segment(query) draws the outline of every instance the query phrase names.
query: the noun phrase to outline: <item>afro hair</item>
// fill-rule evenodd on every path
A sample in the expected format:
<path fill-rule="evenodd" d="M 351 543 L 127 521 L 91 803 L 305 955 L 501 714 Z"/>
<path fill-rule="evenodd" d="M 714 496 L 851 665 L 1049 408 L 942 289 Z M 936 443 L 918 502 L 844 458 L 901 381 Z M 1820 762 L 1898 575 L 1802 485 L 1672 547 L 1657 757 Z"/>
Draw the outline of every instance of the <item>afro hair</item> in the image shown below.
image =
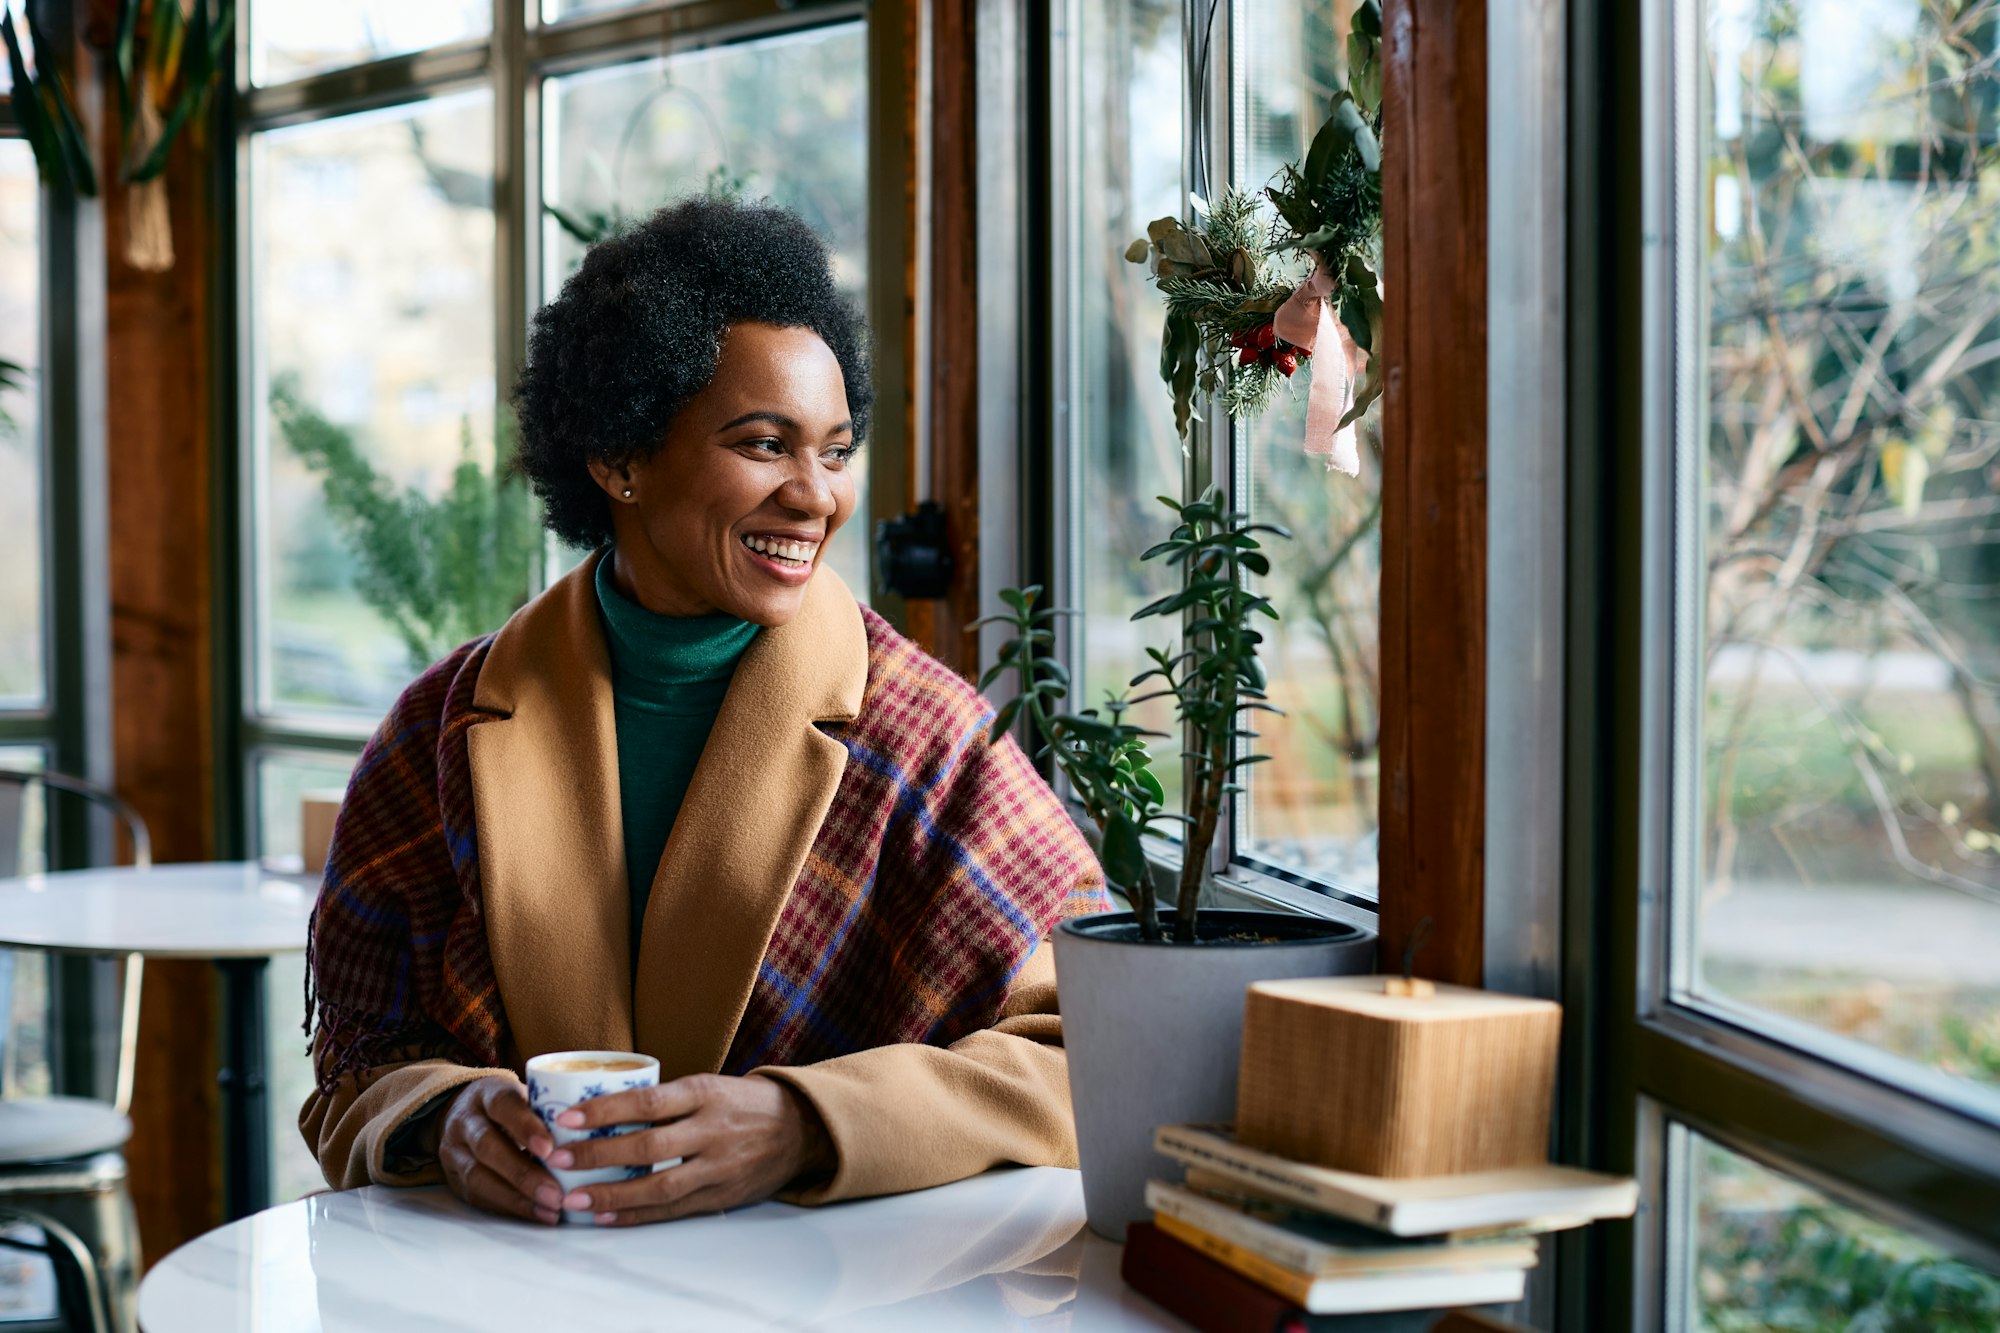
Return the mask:
<path fill-rule="evenodd" d="M 520 464 L 544 506 L 544 522 L 560 539 L 576 547 L 593 548 L 612 539 L 608 499 L 586 470 L 593 460 L 615 466 L 649 459 L 663 446 L 670 424 L 685 404 L 713 381 L 725 332 L 733 322 L 758 322 L 812 330 L 829 346 L 841 368 L 856 440 L 863 439 L 872 402 L 865 322 L 835 287 L 825 244 L 796 214 L 770 203 L 696 196 L 668 206 L 591 247 L 558 296 L 537 312 L 513 398 L 520 426 Z"/>

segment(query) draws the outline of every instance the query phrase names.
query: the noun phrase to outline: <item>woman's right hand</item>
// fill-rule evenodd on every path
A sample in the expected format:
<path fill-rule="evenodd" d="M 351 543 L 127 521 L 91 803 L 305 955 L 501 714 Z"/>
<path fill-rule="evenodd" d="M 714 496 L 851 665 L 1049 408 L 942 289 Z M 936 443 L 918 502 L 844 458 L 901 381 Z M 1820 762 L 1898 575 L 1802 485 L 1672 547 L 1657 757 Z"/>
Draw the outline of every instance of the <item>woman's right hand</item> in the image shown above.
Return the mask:
<path fill-rule="evenodd" d="M 464 1084 L 436 1118 L 436 1152 L 448 1189 L 465 1202 L 484 1210 L 553 1225 L 560 1221 L 561 1188 L 541 1162 L 555 1149 L 552 1137 L 531 1105 L 521 1085 L 507 1078 L 485 1077 Z"/>

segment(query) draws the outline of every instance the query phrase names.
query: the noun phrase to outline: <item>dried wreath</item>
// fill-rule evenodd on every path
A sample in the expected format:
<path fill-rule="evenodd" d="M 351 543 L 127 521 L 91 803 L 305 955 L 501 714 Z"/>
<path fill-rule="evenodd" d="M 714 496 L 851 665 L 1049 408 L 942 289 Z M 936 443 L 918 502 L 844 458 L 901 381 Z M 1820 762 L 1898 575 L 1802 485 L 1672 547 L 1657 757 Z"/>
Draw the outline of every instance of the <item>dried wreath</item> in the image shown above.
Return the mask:
<path fill-rule="evenodd" d="M 1382 391 L 1374 352 L 1380 343 L 1382 308 L 1375 259 L 1381 227 L 1381 13 L 1378 0 L 1365 0 L 1356 11 L 1348 42 L 1348 87 L 1333 94 L 1330 111 L 1301 163 L 1287 164 L 1261 193 L 1230 191 L 1212 205 L 1192 196 L 1193 225 L 1171 217 L 1156 220 L 1125 254 L 1134 263 L 1148 263 L 1168 310 L 1162 334 L 1161 374 L 1174 396 L 1176 429 L 1185 438 L 1199 393 L 1216 395 L 1232 418 L 1245 421 L 1266 409 L 1273 395 L 1317 352 L 1323 353 L 1311 372 L 1305 448 L 1351 476 L 1359 470 L 1353 426 Z M 1268 228 L 1262 216 L 1267 198 L 1277 217 Z"/>

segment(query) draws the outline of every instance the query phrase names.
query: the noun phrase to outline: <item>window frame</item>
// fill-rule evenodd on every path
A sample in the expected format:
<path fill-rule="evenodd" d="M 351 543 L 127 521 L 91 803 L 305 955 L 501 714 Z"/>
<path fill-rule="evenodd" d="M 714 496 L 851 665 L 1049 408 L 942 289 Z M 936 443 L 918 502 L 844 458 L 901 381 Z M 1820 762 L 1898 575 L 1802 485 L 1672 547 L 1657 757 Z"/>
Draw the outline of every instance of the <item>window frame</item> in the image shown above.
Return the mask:
<path fill-rule="evenodd" d="M 1031 165 L 1042 232 L 1052 239 L 1039 291 L 1024 291 L 1019 318 L 1048 351 L 1039 368 L 1047 397 L 1029 416 L 1044 423 L 1044 445 L 1028 465 L 1047 480 L 1047 502 L 1022 518 L 1024 565 L 1020 582 L 1039 582 L 1051 589 L 1051 605 L 1081 607 L 1081 582 L 1075 558 L 1082 522 L 1083 456 L 1073 443 L 1070 387 L 1074 380 L 1069 283 L 1081 239 L 1071 233 L 1070 189 L 1079 152 L 1072 114 L 1081 67 L 1069 50 L 1081 28 L 1078 0 L 1051 0 L 1047 23 L 1034 34 L 1042 50 L 1029 63 L 1034 75 L 1046 71 L 1045 85 L 1031 77 L 1030 101 L 1046 109 L 1047 129 L 1039 138 L 1040 161 Z M 1181 204 L 1186 217 L 1189 194 L 1208 195 L 1212 180 L 1233 179 L 1237 168 L 1231 33 L 1242 0 L 1182 0 L 1183 41 L 1205 21 L 1213 24 L 1207 78 L 1199 77 L 1192 54 L 1184 56 L 1182 84 Z M 1379 929 L 1378 895 L 1374 890 L 1303 873 L 1242 848 L 1241 793 L 1221 813 L 1208 870 L 1222 905 L 1274 909 L 1342 921 L 1373 932 Z M 1181 493 L 1190 499 L 1213 481 L 1225 482 L 1232 499 L 1247 492 L 1249 466 L 1234 422 L 1211 406 L 1190 427 L 1183 451 Z M 1150 835 L 1144 842 L 1156 881 L 1170 882 L 1183 864 L 1179 841 Z M 1057 628 L 1056 654 L 1075 674 L 1081 670 L 1078 638 L 1067 617 Z M 1078 822 L 1091 832 L 1065 777 L 1052 775 Z"/>
<path fill-rule="evenodd" d="M 1570 168 L 1571 303 L 1568 578 L 1566 842 L 1563 941 L 1567 1025 L 1562 1140 L 1566 1157 L 1638 1175 L 1643 1190 L 1639 1218 L 1564 1240 L 1564 1325 L 1683 1328 L 1688 1179 L 1670 1144 L 1680 1124 L 1824 1193 L 2000 1272 L 2000 1119 L 1944 1091 L 1937 1076 L 1880 1053 L 1842 1051 L 1838 1060 L 1803 1026 L 1678 994 L 1676 965 L 1685 967 L 1693 819 L 1700 702 L 1688 663 L 1702 619 L 1697 590 L 1682 556 L 1699 532 L 1706 301 L 1695 179 L 1702 103 L 1700 0 L 1645 0 L 1633 8 L 1577 6 L 1570 13 Z"/>
<path fill-rule="evenodd" d="M 537 135 L 543 80 L 560 75 L 862 20 L 869 24 L 869 313 L 876 332 L 878 400 L 894 403 L 906 379 L 903 324 L 885 318 L 905 302 L 900 283 L 874 277 L 904 272 L 905 229 L 892 224 L 902 213 L 900 118 L 900 79 L 903 0 L 664 0 L 543 24 L 538 0 L 493 0 L 490 36 L 386 57 L 265 86 L 250 85 L 253 6 L 244 0 L 234 45 L 225 130 L 236 170 L 216 173 L 216 310 L 227 313 L 215 384 L 218 524 L 215 638 L 218 847 L 245 856 L 260 847 L 255 779 L 261 757 L 288 752 L 358 755 L 379 719 L 262 703 L 259 667 L 260 491 L 254 389 L 251 149 L 257 133 L 484 88 L 493 96 L 495 260 L 494 285 L 496 396 L 504 405 L 513 368 L 525 359 L 530 315 L 541 302 L 541 145 Z M 870 513 L 880 516 L 901 512 L 907 470 L 905 426 L 899 413 L 884 411 L 870 432 Z M 887 205 L 895 209 L 880 227 L 872 219 Z"/>
<path fill-rule="evenodd" d="M 102 781 L 109 768 L 109 605 L 105 591 L 108 568 L 103 542 L 108 530 L 101 480 L 103 451 L 101 408 L 86 406 L 80 385 L 87 336 L 103 330 L 84 309 L 86 234 L 102 224 L 96 201 L 81 199 L 67 188 L 43 183 L 39 191 L 40 359 L 33 388 L 38 398 L 36 447 L 40 454 L 43 658 L 41 699 L 27 705 L 0 709 L 0 744 L 38 746 L 50 768 Z M 51 866 L 87 865 L 95 848 L 89 821 L 51 816 Z M 24 141 L 10 95 L 0 95 L 0 141 Z M 59 10 L 51 33 L 67 33 L 68 14 Z M 90 289 L 101 293 L 101 278 Z"/>

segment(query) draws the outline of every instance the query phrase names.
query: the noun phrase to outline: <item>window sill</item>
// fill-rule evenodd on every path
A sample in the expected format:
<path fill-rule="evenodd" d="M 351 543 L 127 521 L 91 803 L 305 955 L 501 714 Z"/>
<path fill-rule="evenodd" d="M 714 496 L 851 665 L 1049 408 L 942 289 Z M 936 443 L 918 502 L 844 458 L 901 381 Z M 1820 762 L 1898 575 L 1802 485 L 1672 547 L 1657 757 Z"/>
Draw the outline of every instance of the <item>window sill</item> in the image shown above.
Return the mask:
<path fill-rule="evenodd" d="M 1211 877 L 1202 897 L 1202 906 L 1226 909 L 1272 910 L 1342 922 L 1376 934 L 1379 930 L 1378 913 L 1354 895 L 1320 891 L 1239 863 L 1232 863 L 1224 873 Z M 1169 839 L 1148 837 L 1144 843 L 1155 887 L 1163 902 L 1172 900 L 1181 866 L 1180 844 Z M 1098 832 L 1071 807 L 1070 815 L 1094 850 L 1098 849 Z M 1129 910 L 1129 903 L 1114 893 L 1122 909 Z"/>

